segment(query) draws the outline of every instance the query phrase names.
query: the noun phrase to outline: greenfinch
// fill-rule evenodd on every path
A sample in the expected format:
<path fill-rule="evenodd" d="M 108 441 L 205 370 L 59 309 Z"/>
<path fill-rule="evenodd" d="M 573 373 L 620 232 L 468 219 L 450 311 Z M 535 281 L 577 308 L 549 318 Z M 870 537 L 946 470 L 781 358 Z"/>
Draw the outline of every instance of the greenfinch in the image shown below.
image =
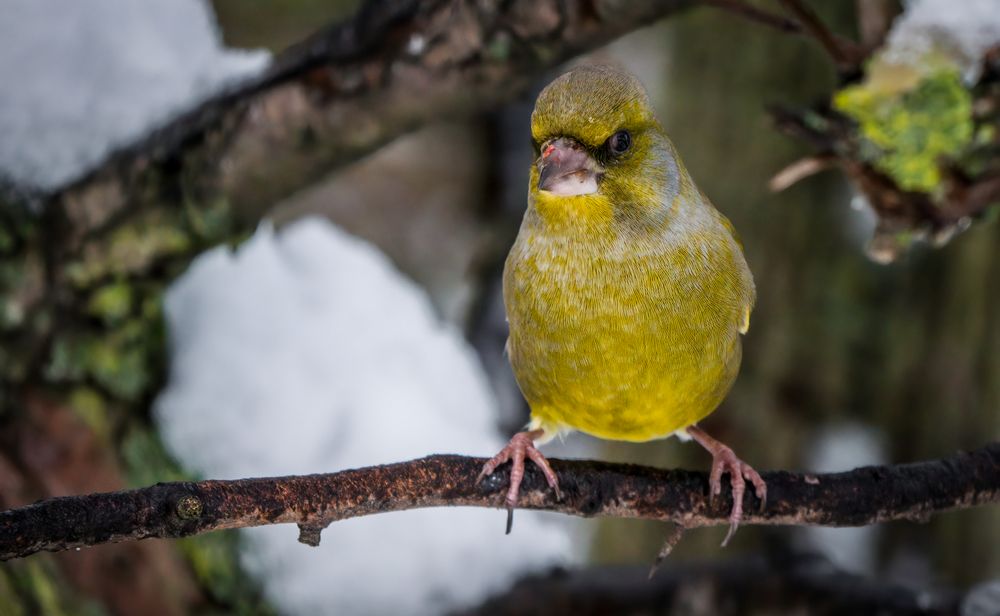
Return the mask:
<path fill-rule="evenodd" d="M 536 158 L 530 169 L 528 208 L 504 267 L 503 294 L 509 325 L 508 354 L 517 382 L 531 409 L 530 424 L 482 468 L 481 479 L 512 460 L 508 496 L 508 532 L 527 458 L 538 466 L 558 496 L 559 480 L 537 446 L 564 432 L 576 430 L 605 439 L 639 442 L 674 436 L 697 441 L 713 455 L 709 489 L 712 497 L 721 494 L 723 474 L 729 473 L 733 499 L 727 543 L 741 521 L 747 480 L 763 504 L 767 487 L 757 472 L 696 424 L 719 406 L 737 377 L 741 359 L 741 334 L 746 332 L 755 298 L 753 278 L 731 224 L 696 186 L 656 118 L 645 90 L 636 77 L 612 67 L 579 66 L 557 78 L 540 93 L 530 120 Z"/>

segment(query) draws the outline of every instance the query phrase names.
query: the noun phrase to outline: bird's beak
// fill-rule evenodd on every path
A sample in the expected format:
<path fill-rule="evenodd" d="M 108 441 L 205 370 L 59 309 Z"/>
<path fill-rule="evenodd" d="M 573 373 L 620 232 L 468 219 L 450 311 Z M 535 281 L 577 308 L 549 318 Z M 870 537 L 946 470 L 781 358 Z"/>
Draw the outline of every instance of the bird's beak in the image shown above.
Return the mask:
<path fill-rule="evenodd" d="M 545 143 L 542 148 L 540 157 L 536 162 L 539 172 L 538 189 L 562 196 L 587 195 L 598 191 L 598 183 L 604 171 L 583 146 L 573 139 L 562 137 Z"/>

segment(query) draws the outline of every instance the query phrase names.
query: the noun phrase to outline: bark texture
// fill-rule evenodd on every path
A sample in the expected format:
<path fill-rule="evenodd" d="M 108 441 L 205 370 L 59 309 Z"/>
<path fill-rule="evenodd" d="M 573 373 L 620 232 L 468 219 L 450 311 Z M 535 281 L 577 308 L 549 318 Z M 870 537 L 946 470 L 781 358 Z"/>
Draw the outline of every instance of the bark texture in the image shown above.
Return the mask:
<path fill-rule="evenodd" d="M 215 97 L 123 152 L 55 197 L 56 206 L 66 214 L 76 238 L 101 227 L 123 211 L 153 196 L 176 195 L 228 200 L 254 214 L 291 193 L 417 126 L 494 107 L 522 93 L 545 70 L 574 55 L 651 21 L 695 4 L 692 0 L 653 0 L 642 2 L 612 2 L 517 1 L 495 5 L 464 0 L 406 0 L 402 1 L 368 1 L 352 20 L 323 29 L 280 55 L 263 76 Z"/>
<path fill-rule="evenodd" d="M 437 455 L 413 461 L 317 475 L 219 481 L 165 483 L 137 490 L 56 498 L 0 513 L 0 558 L 6 559 L 97 544 L 154 537 L 177 538 L 216 530 L 284 523 L 299 524 L 301 542 L 318 546 L 321 531 L 334 520 L 423 507 L 448 506 L 502 507 L 508 474 L 504 468 L 477 485 L 475 479 L 486 459 Z M 936 512 L 1000 502 L 1000 442 L 981 449 L 935 461 L 892 466 L 866 467 L 843 473 L 815 475 L 777 471 L 764 474 L 770 498 L 764 507 L 750 493 L 745 496 L 746 524 L 856 526 L 900 519 L 923 522 Z M 564 497 L 557 501 L 537 469 L 529 468 L 522 489 L 521 507 L 588 517 L 600 516 L 670 521 L 687 528 L 726 524 L 731 505 L 730 495 L 709 501 L 706 473 L 596 462 L 553 460 Z"/>

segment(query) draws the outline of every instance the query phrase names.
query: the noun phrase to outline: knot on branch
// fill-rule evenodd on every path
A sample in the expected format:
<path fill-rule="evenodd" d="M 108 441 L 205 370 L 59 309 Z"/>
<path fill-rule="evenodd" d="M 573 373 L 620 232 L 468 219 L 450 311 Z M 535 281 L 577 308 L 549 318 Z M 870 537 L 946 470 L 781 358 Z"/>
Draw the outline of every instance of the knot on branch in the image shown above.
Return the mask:
<path fill-rule="evenodd" d="M 191 495 L 186 495 L 178 499 L 175 505 L 175 511 L 178 517 L 182 520 L 194 520 L 199 518 L 203 514 L 204 507 L 201 501 L 198 497 Z"/>

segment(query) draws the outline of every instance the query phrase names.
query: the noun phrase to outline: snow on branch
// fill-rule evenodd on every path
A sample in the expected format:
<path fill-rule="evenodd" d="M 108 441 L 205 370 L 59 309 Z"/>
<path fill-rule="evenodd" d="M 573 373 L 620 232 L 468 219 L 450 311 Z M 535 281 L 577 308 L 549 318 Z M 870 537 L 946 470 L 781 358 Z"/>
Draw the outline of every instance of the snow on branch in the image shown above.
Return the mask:
<path fill-rule="evenodd" d="M 490 5 L 468 0 L 369 0 L 352 19 L 326 28 L 280 54 L 264 73 L 213 97 L 132 146 L 116 153 L 98 168 L 53 195 L 38 197 L 63 211 L 75 236 L 95 233 L 136 209 L 174 203 L 232 202 L 250 220 L 283 197 L 322 178 L 325 174 L 430 121 L 451 119 L 496 107 L 521 94 L 545 72 L 566 59 L 697 3 L 692 0 L 595 1 L 521 0 Z"/>
<path fill-rule="evenodd" d="M 0 560 L 21 557 L 45 550 L 52 551 L 150 537 L 177 538 L 216 530 L 286 523 L 299 524 L 301 542 L 318 546 L 321 531 L 332 522 L 348 518 L 416 508 L 447 506 L 502 507 L 507 477 L 506 466 L 478 485 L 474 481 L 485 459 L 448 455 L 436 455 L 412 461 L 316 475 L 217 481 L 163 483 L 136 490 L 55 498 L 0 513 Z M 925 521 L 936 512 L 1000 503 L 1000 441 L 977 450 L 934 461 L 898 465 L 865 467 L 842 473 L 816 475 L 778 471 L 765 473 L 769 498 L 763 510 L 752 495 L 747 493 L 745 524 L 858 526 L 899 519 Z M 530 466 L 522 488 L 521 507 L 588 517 L 600 516 L 671 521 L 684 528 L 726 524 L 731 505 L 728 494 L 713 502 L 708 499 L 706 473 L 589 461 L 551 460 L 560 480 L 563 498 L 558 502 L 537 470 Z M 502 532 L 502 521 L 498 517 L 497 532 Z"/>

